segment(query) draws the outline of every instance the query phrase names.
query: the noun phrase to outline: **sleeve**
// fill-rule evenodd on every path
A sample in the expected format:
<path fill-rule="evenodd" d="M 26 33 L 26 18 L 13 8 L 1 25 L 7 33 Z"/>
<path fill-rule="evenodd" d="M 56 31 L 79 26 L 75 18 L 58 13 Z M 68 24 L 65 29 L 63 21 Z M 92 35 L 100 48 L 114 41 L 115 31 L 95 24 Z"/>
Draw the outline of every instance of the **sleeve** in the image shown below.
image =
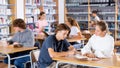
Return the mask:
<path fill-rule="evenodd" d="M 17 39 L 19 35 L 19 33 L 18 33 L 14 34 L 14 35 L 8 42 L 8 43 L 13 44 Z"/>
<path fill-rule="evenodd" d="M 30 31 L 28 35 L 27 33 L 26 41 L 25 41 L 21 43 L 19 43 L 25 47 L 33 47 L 35 43 L 34 36 L 35 35 L 31 32 Z"/>
<path fill-rule="evenodd" d="M 64 43 L 67 47 L 67 48 L 71 45 L 65 38 Z"/>
<path fill-rule="evenodd" d="M 81 53 L 83 54 L 88 53 L 92 53 L 91 49 L 92 47 L 91 40 L 90 38 L 88 42 L 83 48 L 82 50 L 81 48 Z"/>
<path fill-rule="evenodd" d="M 46 21 L 45 20 L 45 25 L 43 26 L 48 26 L 48 22 Z"/>
<path fill-rule="evenodd" d="M 38 28 L 39 28 L 39 24 L 38 20 L 35 24 L 35 27 Z"/>
<path fill-rule="evenodd" d="M 110 41 L 108 41 L 106 46 L 104 50 L 100 51 L 95 51 L 95 53 L 94 53 L 97 57 L 102 58 L 108 58 L 112 56 L 114 48 L 114 39 L 112 38 L 110 39 L 108 40 Z"/>
<path fill-rule="evenodd" d="M 53 47 L 55 44 L 54 43 L 54 39 L 50 36 L 49 35 L 47 39 L 46 37 L 46 41 L 45 39 L 44 43 L 47 49 L 50 48 L 54 49 L 53 48 Z"/>
<path fill-rule="evenodd" d="M 76 31 L 77 33 L 81 31 L 76 27 Z"/>

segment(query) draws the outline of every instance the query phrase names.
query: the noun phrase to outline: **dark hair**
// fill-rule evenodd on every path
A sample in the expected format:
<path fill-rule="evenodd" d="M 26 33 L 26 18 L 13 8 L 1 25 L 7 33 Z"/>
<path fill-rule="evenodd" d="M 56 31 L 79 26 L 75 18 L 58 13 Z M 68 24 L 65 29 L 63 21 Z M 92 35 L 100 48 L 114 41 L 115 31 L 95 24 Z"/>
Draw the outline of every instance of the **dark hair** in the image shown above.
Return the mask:
<path fill-rule="evenodd" d="M 26 25 L 23 19 L 15 19 L 13 22 L 13 27 L 20 27 L 18 28 L 26 29 Z"/>
<path fill-rule="evenodd" d="M 91 12 L 97 14 L 99 12 L 96 10 L 94 10 Z"/>
<path fill-rule="evenodd" d="M 65 24 L 59 24 L 56 29 L 55 32 L 56 33 L 59 31 L 64 30 L 68 30 L 69 31 L 68 36 L 70 32 L 70 28 Z"/>
<path fill-rule="evenodd" d="M 108 24 L 107 26 L 106 22 L 102 21 L 97 21 L 96 25 L 100 27 L 101 31 L 108 31 Z"/>
<path fill-rule="evenodd" d="M 42 11 L 41 13 L 40 11 L 39 18 L 40 20 L 40 16 L 41 16 L 46 13 Z"/>

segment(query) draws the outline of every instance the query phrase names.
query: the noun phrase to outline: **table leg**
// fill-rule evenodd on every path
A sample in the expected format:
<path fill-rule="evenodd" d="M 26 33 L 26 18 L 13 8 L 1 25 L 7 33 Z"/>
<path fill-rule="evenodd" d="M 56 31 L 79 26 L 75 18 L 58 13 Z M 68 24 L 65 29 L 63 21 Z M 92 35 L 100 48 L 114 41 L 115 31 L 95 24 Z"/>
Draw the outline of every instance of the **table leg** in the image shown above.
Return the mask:
<path fill-rule="evenodd" d="M 30 53 L 30 58 L 31 68 L 33 68 L 32 56 L 32 50 Z"/>
<path fill-rule="evenodd" d="M 7 54 L 8 60 L 8 68 L 10 68 L 10 62 L 11 64 L 10 60 L 10 56 L 11 55 Z"/>
<path fill-rule="evenodd" d="M 60 62 L 57 61 L 56 66 L 56 68 L 58 68 Z"/>

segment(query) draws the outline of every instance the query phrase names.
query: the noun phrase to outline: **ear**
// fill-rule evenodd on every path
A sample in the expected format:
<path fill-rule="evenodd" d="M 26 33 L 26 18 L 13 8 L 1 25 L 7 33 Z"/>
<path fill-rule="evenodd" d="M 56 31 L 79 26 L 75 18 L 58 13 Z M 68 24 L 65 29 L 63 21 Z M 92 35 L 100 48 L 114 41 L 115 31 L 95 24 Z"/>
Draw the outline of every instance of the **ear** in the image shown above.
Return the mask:
<path fill-rule="evenodd" d="M 102 32 L 106 34 L 108 32 L 106 30 Z"/>

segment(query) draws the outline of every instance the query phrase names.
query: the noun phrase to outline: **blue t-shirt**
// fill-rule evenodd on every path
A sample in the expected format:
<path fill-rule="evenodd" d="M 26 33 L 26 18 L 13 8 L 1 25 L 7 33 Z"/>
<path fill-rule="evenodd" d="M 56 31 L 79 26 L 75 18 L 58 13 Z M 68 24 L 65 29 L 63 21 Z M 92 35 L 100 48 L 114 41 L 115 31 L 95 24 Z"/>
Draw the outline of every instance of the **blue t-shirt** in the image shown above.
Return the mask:
<path fill-rule="evenodd" d="M 54 49 L 55 52 L 68 51 L 68 47 L 70 46 L 70 43 L 65 40 L 58 41 L 55 36 L 56 35 L 52 35 L 48 37 L 43 43 L 40 53 L 38 61 L 39 63 L 40 68 L 45 68 L 50 65 L 53 61 L 48 52 L 48 48 L 50 48 Z"/>

